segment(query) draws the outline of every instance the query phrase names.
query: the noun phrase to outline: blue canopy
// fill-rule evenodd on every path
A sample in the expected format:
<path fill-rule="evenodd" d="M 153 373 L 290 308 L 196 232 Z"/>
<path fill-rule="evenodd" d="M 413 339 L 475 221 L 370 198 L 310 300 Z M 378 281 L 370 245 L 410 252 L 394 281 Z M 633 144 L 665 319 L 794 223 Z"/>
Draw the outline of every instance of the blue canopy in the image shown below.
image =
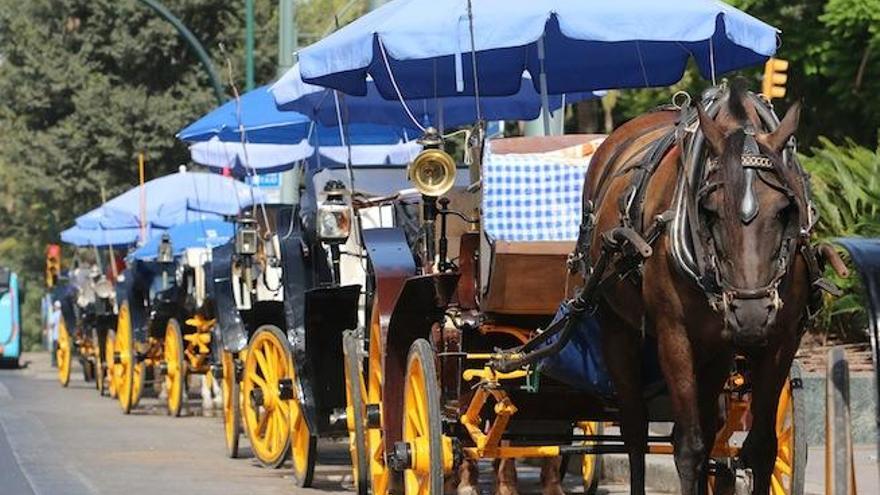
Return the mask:
<path fill-rule="evenodd" d="M 332 146 L 341 144 L 339 128 L 315 125 L 310 118 L 296 112 L 279 110 L 266 85 L 241 95 L 240 102 L 231 101 L 210 112 L 178 133 L 177 137 L 183 141 L 192 142 L 206 141 L 216 137 L 219 141 L 242 143 L 242 130 L 248 143 L 279 144 L 298 145 L 304 140 L 313 145 Z M 351 144 L 394 144 L 409 136 L 417 136 L 418 132 L 399 127 L 352 125 L 347 130 Z"/>
<path fill-rule="evenodd" d="M 210 173 L 182 171 L 147 181 L 143 187 L 143 195 L 147 217 L 146 223 L 153 226 L 164 228 L 197 220 L 210 220 L 235 215 L 242 209 L 264 200 L 264 194 L 257 189 L 228 177 Z M 138 228 L 140 224 L 142 190 L 138 185 L 77 219 L 77 226 L 84 229 L 105 228 Z"/>
<path fill-rule="evenodd" d="M 541 72 L 546 73 L 548 94 L 615 88 L 633 88 L 671 85 L 681 79 L 689 58 L 694 58 L 702 76 L 710 80 L 715 75 L 761 63 L 776 52 L 778 30 L 722 2 L 714 0 L 677 0 L 671 3 L 654 0 L 618 0 L 611 2 L 560 0 L 393 0 L 310 46 L 298 52 L 303 81 L 357 95 L 368 94 L 367 75 L 371 75 L 380 94 L 387 99 L 412 98 L 474 94 L 468 7 L 472 6 L 474 39 L 480 94 L 488 96 L 514 95 L 520 87 L 522 71 L 528 70 L 537 86 Z"/>
<path fill-rule="evenodd" d="M 339 107 L 345 121 L 395 125 L 412 126 L 414 117 L 422 127 L 451 128 L 475 123 L 477 119 L 474 98 L 466 96 L 457 96 L 441 98 L 428 98 L 405 100 L 405 104 L 398 100 L 388 100 L 382 97 L 374 82 L 368 78 L 366 96 L 344 96 L 339 99 Z M 322 124 L 330 126 L 337 124 L 339 115 L 337 111 L 337 97 L 332 90 L 302 82 L 298 63 L 270 88 L 278 107 L 284 110 L 293 110 L 310 116 Z M 480 100 L 482 118 L 488 120 L 532 120 L 539 116 L 541 109 L 541 98 L 528 74 L 524 72 L 518 91 L 510 97 L 488 97 Z M 578 92 L 565 95 L 550 95 L 549 100 L 549 111 L 555 111 L 564 105 L 595 97 L 591 92 Z M 412 112 L 412 118 L 406 111 Z"/>
<path fill-rule="evenodd" d="M 250 143 L 246 144 L 221 142 L 215 138 L 208 141 L 195 143 L 190 146 L 192 160 L 196 163 L 215 169 L 230 169 L 235 176 L 248 176 L 252 170 L 258 174 L 277 172 L 292 168 L 295 163 L 305 160 L 311 163 L 318 161 L 318 154 L 321 158 L 337 163 L 347 163 L 349 148 L 342 146 L 324 146 L 317 149 L 306 141 L 293 145 Z M 365 165 L 404 164 L 410 162 L 422 148 L 416 141 L 400 141 L 392 144 L 367 144 L 351 146 L 351 163 L 356 166 Z"/>
<path fill-rule="evenodd" d="M 198 247 L 212 248 L 226 243 L 234 234 L 234 227 L 233 223 L 217 220 L 210 220 L 206 221 L 196 221 L 172 227 L 164 233 L 169 236 L 174 256 L 182 254 L 186 249 Z M 137 249 L 131 256 L 136 259 L 145 261 L 155 259 L 158 253 L 159 246 L 164 235 L 156 234 L 151 237 L 147 243 Z"/>
<path fill-rule="evenodd" d="M 129 228 L 107 229 L 102 228 L 92 229 L 83 228 L 75 224 L 74 226 L 61 232 L 61 240 L 66 243 L 79 247 L 122 247 L 135 245 L 139 241 L 141 233 L 140 228 Z M 148 236 L 161 230 L 162 229 L 148 229 Z"/>

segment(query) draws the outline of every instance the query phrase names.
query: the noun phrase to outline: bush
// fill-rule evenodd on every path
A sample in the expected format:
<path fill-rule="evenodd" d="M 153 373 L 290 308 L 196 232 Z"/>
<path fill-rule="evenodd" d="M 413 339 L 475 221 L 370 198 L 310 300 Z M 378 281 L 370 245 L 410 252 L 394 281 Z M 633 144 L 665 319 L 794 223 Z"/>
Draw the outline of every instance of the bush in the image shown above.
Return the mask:
<path fill-rule="evenodd" d="M 830 241 L 839 237 L 880 237 L 880 149 L 873 151 L 849 141 L 842 145 L 837 145 L 825 138 L 819 138 L 819 145 L 811 150 L 811 155 L 802 155 L 800 159 L 804 167 L 812 176 L 813 198 L 819 217 L 815 230 L 819 240 Z M 838 285 L 844 292 L 840 298 L 828 298 L 818 321 L 816 330 L 838 335 L 847 340 L 862 337 L 867 324 L 863 293 L 858 276 L 854 274 L 848 279 L 840 279 L 830 269 L 825 275 Z M 849 261 L 846 253 L 842 251 L 845 261 Z"/>

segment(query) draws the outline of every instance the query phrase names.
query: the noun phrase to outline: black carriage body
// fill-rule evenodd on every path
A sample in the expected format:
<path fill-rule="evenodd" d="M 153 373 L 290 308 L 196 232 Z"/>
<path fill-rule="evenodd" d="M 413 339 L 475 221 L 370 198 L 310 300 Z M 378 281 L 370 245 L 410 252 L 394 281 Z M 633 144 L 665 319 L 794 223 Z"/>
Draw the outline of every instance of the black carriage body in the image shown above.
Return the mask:
<path fill-rule="evenodd" d="M 128 302 L 134 341 L 143 343 L 148 341 L 149 337 L 162 337 L 168 318 L 180 316 L 181 297 L 185 295 L 175 281 L 175 264 L 136 260 L 123 273 L 123 281 L 117 285 L 117 301 Z"/>

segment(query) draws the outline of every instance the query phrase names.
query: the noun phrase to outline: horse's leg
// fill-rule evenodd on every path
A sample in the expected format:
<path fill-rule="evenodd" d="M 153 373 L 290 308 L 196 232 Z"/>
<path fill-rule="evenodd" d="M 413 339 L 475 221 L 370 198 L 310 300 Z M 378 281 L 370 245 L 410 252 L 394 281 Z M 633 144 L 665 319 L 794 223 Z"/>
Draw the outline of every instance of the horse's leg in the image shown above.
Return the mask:
<path fill-rule="evenodd" d="M 719 428 L 719 407 L 718 398 L 730 371 L 730 356 L 726 356 L 711 360 L 709 365 L 701 367 L 698 377 L 700 417 L 701 430 L 703 435 L 703 443 L 705 447 L 705 453 L 699 474 L 699 493 L 706 493 L 708 486 L 708 464 Z M 719 493 L 716 489 L 715 493 Z"/>
<path fill-rule="evenodd" d="M 659 360 L 669 390 L 675 422 L 673 437 L 674 457 L 681 484 L 681 495 L 694 495 L 699 493 L 700 469 L 705 460 L 707 448 L 702 432 L 700 410 L 698 398 L 698 387 L 694 370 L 694 360 L 691 346 L 686 329 L 682 323 L 670 320 L 658 323 L 657 327 Z"/>
<path fill-rule="evenodd" d="M 641 379 L 642 345 L 640 331 L 629 326 L 610 308 L 600 311 L 603 342 L 603 353 L 606 358 L 606 364 L 612 379 L 620 410 L 620 422 L 621 432 L 628 454 L 630 469 L 630 492 L 634 495 L 643 495 L 645 491 L 645 457 L 647 446 L 648 421 L 646 408 L 642 394 L 643 389 Z"/>
<path fill-rule="evenodd" d="M 542 461 L 540 477 L 542 489 L 542 495 L 565 495 L 561 485 L 561 479 L 560 475 L 563 458 L 561 457 L 546 458 Z"/>
<path fill-rule="evenodd" d="M 496 480 L 495 495 L 518 495 L 517 486 L 517 475 L 515 463 L 515 459 L 507 458 L 495 460 L 492 466 L 495 468 Z"/>
<path fill-rule="evenodd" d="M 772 475 L 777 455 L 776 420 L 779 395 L 785 383 L 796 349 L 796 343 L 788 343 L 777 349 L 767 349 L 748 358 L 752 377 L 759 377 L 752 380 L 752 400 L 751 405 L 752 425 L 743 447 L 743 457 L 745 464 L 751 468 L 754 481 L 754 493 L 769 493 Z"/>
<path fill-rule="evenodd" d="M 479 472 L 477 462 L 470 459 L 465 459 L 461 464 L 458 470 L 457 477 L 458 477 L 456 491 L 457 495 L 479 495 L 479 489 L 478 484 Z"/>

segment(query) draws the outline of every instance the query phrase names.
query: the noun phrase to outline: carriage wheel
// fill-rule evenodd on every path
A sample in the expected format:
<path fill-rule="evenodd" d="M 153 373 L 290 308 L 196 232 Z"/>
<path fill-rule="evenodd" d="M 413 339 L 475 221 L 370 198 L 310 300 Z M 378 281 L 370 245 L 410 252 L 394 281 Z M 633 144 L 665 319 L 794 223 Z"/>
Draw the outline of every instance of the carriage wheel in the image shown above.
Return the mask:
<path fill-rule="evenodd" d="M 439 386 L 435 366 L 435 356 L 429 341 L 419 338 L 412 344 L 408 357 L 403 407 L 403 441 L 408 444 L 411 458 L 410 467 L 404 471 L 404 494 L 433 495 L 443 494 L 444 474 L 444 441 L 440 412 Z"/>
<path fill-rule="evenodd" d="M 800 385 L 801 379 L 801 365 L 796 361 L 791 366 L 790 375 L 780 394 L 776 417 L 777 457 L 771 479 L 771 495 L 804 495 L 805 471 L 807 457 L 806 424 L 806 407 L 802 389 Z"/>
<path fill-rule="evenodd" d="M 56 344 L 56 357 L 59 381 L 63 387 L 67 387 L 70 381 L 71 359 L 72 352 L 70 335 L 67 329 L 65 321 L 63 317 L 59 319 L 58 328 L 58 338 Z"/>
<path fill-rule="evenodd" d="M 298 487 L 310 487 L 312 484 L 317 455 L 317 437 L 311 434 L 299 401 L 295 398 L 287 402 L 289 408 L 291 443 L 290 442 L 294 479 Z M 296 376 L 291 365 L 293 384 L 297 383 Z"/>
<path fill-rule="evenodd" d="M 134 403 L 133 396 L 136 392 L 135 385 L 135 371 L 136 361 L 128 302 L 124 302 L 119 309 L 116 334 L 114 341 L 114 361 L 113 370 L 116 386 L 117 398 L 124 414 L 129 414 Z"/>
<path fill-rule="evenodd" d="M 367 495 L 370 483 L 370 467 L 366 436 L 365 406 L 364 399 L 366 395 L 366 389 L 363 377 L 363 362 L 360 355 L 360 346 L 358 340 L 352 332 L 348 331 L 343 334 L 343 345 L 346 399 L 347 408 L 346 413 L 347 424 L 349 435 L 349 449 L 352 461 L 353 477 L 358 495 Z"/>
<path fill-rule="evenodd" d="M 585 495 L 592 495 L 597 492 L 602 468 L 602 457 L 597 454 L 584 454 L 582 460 L 582 476 Z M 601 435 L 603 432 L 603 426 L 601 422 L 583 422 L 578 424 L 582 430 L 584 435 Z M 593 441 L 586 441 L 585 445 L 591 445 L 597 443 Z"/>
<path fill-rule="evenodd" d="M 170 318 L 166 325 L 163 347 L 163 355 L 166 365 L 164 381 L 167 395 L 167 406 L 168 414 L 175 417 L 180 416 L 186 392 L 185 388 L 186 378 L 186 364 L 184 360 L 183 343 L 179 322 L 174 318 Z"/>
<path fill-rule="evenodd" d="M 221 357 L 222 371 L 222 378 L 221 385 L 223 398 L 224 425 L 227 457 L 234 458 L 238 456 L 238 452 L 239 440 L 241 432 L 241 397 L 239 385 L 235 370 L 235 360 L 231 352 L 226 351 L 222 351 Z"/>
<path fill-rule="evenodd" d="M 367 397 L 368 404 L 382 405 L 383 400 L 382 392 L 384 380 L 382 362 L 384 350 L 382 346 L 381 329 L 378 309 L 373 309 L 370 335 L 367 380 L 368 380 Z M 384 495 L 388 493 L 391 471 L 385 463 L 385 446 L 382 428 L 369 428 L 366 435 L 372 493 L 376 495 Z"/>
<path fill-rule="evenodd" d="M 100 336 L 97 328 L 92 328 L 92 338 L 94 345 L 95 360 L 94 363 L 94 373 L 96 388 L 101 396 L 103 395 L 106 387 L 105 370 L 104 362 L 102 358 L 103 348 L 100 344 Z"/>
<path fill-rule="evenodd" d="M 134 373 L 132 387 L 132 409 L 138 406 L 146 386 L 146 364 L 142 362 L 137 362 L 134 367 Z"/>
<path fill-rule="evenodd" d="M 110 397 L 115 399 L 117 396 L 117 384 L 115 378 L 113 358 L 115 350 L 114 338 L 115 332 L 114 330 L 108 330 L 107 336 L 105 339 L 105 356 L 106 364 L 106 388 Z"/>
<path fill-rule="evenodd" d="M 291 377 L 292 360 L 287 342 L 280 330 L 272 325 L 262 325 L 252 338 L 247 355 L 242 383 L 243 405 L 243 413 L 247 434 L 255 455 L 264 466 L 278 468 L 283 463 L 290 444 L 290 419 L 289 402 L 279 399 L 279 379 Z"/>

